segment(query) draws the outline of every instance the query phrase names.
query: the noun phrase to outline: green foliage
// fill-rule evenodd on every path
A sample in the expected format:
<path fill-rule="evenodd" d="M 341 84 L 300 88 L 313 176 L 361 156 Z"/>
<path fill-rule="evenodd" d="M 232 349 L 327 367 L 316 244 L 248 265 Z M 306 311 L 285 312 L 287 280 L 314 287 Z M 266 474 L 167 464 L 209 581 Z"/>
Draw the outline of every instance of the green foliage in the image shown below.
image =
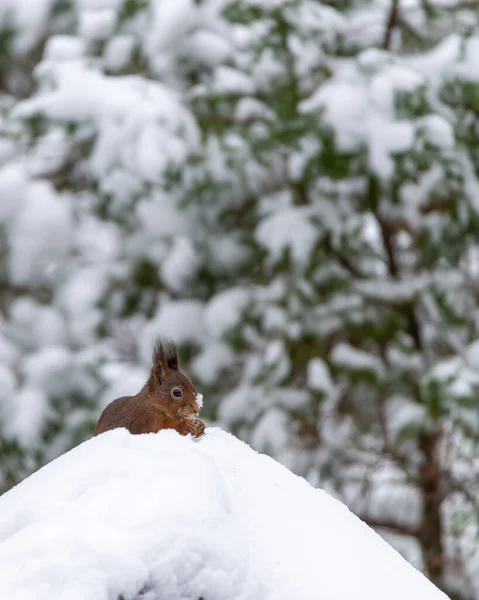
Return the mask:
<path fill-rule="evenodd" d="M 148 0 L 123 0 L 118 15 L 118 22 L 123 23 L 132 19 L 137 15 L 141 13 L 146 9 L 147 9 L 149 4 Z"/>
<path fill-rule="evenodd" d="M 12 46 L 15 34 L 15 30 L 13 26 L 7 22 L 2 24 L 0 31 L 0 69 L 3 70 L 8 69 L 14 59 L 14 55 Z"/>

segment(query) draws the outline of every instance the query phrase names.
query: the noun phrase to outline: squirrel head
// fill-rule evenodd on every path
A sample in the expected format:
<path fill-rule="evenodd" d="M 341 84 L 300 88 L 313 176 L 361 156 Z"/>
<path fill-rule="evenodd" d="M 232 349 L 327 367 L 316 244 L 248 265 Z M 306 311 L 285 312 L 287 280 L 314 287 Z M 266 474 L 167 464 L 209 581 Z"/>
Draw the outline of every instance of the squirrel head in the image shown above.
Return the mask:
<path fill-rule="evenodd" d="M 180 371 L 179 364 L 178 351 L 174 343 L 160 338 L 155 345 L 153 353 L 153 364 L 148 384 L 148 402 L 159 408 L 171 418 L 179 418 L 192 416 L 200 410 L 196 391 L 190 380 Z"/>

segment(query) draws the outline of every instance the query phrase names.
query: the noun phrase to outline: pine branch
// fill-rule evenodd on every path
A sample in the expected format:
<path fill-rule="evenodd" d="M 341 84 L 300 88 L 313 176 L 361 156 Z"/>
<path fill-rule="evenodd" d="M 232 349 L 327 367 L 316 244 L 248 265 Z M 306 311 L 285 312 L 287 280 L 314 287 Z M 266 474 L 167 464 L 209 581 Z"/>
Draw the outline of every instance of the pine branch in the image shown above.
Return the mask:
<path fill-rule="evenodd" d="M 450 5 L 439 5 L 429 4 L 428 7 L 432 10 L 438 11 L 451 12 L 455 13 L 459 10 L 475 10 L 479 9 L 479 0 L 464 0 Z"/>
<path fill-rule="evenodd" d="M 382 241 L 386 254 L 386 259 L 389 273 L 392 278 L 399 279 L 399 268 L 395 253 L 393 238 L 393 230 L 389 224 L 376 213 L 376 217 L 379 227 Z M 405 308 L 408 322 L 408 331 L 415 344 L 416 347 L 419 352 L 423 352 L 424 349 L 420 332 L 420 325 L 412 305 Z"/>
<path fill-rule="evenodd" d="M 51 302 L 52 296 L 52 289 L 45 285 L 33 286 L 15 284 L 8 282 L 0 282 L 0 313 L 7 315 L 7 310 L 9 302 L 13 299 L 15 299 L 21 296 L 29 296 L 35 298 L 41 302 Z"/>
<path fill-rule="evenodd" d="M 217 113 L 212 113 L 200 112 L 196 111 L 195 115 L 197 119 L 206 123 L 229 126 L 248 127 L 256 124 L 271 125 L 272 121 L 265 117 L 257 116 L 253 116 L 242 119 L 237 118 L 232 116 L 224 115 Z"/>
<path fill-rule="evenodd" d="M 384 35 L 382 47 L 387 51 L 390 47 L 391 41 L 394 28 L 399 24 L 399 0 L 392 0 L 389 12 Z"/>
<path fill-rule="evenodd" d="M 382 529 L 407 537 L 418 537 L 419 531 L 417 528 L 406 524 L 397 522 L 391 519 L 383 518 L 375 518 L 362 515 L 356 513 L 358 517 L 371 527 L 375 529 Z"/>
<path fill-rule="evenodd" d="M 456 493 L 461 494 L 471 505 L 479 518 L 479 502 L 474 493 L 469 490 L 464 483 L 464 482 L 457 479 L 448 471 L 442 471 L 442 480 L 444 487 L 443 495 L 445 499 L 449 494 Z"/>

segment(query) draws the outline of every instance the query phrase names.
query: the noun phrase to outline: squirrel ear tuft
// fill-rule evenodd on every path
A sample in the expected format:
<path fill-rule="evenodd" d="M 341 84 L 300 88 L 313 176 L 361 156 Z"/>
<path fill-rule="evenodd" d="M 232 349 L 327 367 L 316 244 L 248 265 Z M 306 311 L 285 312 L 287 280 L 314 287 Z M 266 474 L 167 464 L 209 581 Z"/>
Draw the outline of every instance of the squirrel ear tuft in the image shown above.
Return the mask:
<path fill-rule="evenodd" d="M 179 363 L 178 352 L 175 344 L 171 341 L 159 338 L 155 344 L 153 354 L 153 359 L 154 369 L 163 376 L 170 370 L 179 370 Z"/>
<path fill-rule="evenodd" d="M 171 370 L 179 371 L 179 360 L 178 351 L 176 345 L 172 342 L 165 342 L 165 348 L 166 362 L 168 366 Z"/>

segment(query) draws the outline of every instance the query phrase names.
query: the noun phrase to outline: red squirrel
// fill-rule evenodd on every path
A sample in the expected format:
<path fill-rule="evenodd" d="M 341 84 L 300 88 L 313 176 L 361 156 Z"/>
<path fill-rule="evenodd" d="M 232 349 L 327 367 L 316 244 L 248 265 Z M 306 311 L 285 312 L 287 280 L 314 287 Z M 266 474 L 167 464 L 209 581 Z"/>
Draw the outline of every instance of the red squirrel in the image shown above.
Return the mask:
<path fill-rule="evenodd" d="M 136 396 L 123 397 L 115 400 L 104 409 L 96 426 L 95 435 L 99 434 L 112 429 L 124 427 L 134 434 L 157 432 L 162 429 L 174 429 L 184 436 L 190 433 L 196 437 L 203 434 L 206 425 L 200 420 L 192 417 L 200 411 L 202 397 L 196 393 L 195 389 L 190 381 L 179 369 L 179 360 L 177 348 L 172 342 L 159 339 L 155 345 L 153 353 L 153 365 L 148 380 Z"/>

